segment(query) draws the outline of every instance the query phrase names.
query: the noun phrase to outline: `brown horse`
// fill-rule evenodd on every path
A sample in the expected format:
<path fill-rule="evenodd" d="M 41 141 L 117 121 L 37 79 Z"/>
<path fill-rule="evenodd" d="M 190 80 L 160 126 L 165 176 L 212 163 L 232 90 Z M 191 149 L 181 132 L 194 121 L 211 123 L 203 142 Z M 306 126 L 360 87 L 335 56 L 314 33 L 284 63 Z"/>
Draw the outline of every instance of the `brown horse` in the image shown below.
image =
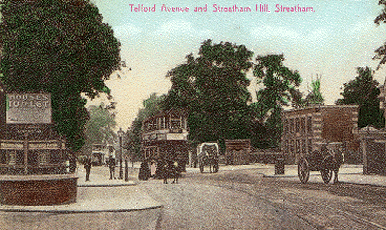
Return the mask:
<path fill-rule="evenodd" d="M 334 175 L 333 183 L 335 184 L 339 182 L 338 177 L 338 173 L 341 166 L 344 162 L 344 143 L 342 147 L 341 143 L 328 143 L 330 144 L 323 145 L 321 149 L 322 154 L 324 157 L 323 163 L 323 167 L 332 171 L 333 171 Z"/>

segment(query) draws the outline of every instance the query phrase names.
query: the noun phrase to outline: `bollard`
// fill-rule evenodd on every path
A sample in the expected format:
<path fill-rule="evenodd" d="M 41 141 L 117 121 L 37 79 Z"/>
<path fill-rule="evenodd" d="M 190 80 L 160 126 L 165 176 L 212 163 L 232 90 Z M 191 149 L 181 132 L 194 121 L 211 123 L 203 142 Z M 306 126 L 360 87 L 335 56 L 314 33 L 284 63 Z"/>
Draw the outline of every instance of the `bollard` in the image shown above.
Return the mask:
<path fill-rule="evenodd" d="M 129 161 L 125 160 L 125 181 L 128 181 L 128 162 Z"/>

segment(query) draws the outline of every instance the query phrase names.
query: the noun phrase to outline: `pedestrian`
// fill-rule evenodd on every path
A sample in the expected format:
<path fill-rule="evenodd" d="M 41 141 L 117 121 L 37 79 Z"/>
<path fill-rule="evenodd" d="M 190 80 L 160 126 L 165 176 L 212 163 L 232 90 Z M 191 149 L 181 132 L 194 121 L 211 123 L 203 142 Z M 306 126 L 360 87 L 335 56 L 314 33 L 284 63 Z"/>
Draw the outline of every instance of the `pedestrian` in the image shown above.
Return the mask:
<path fill-rule="evenodd" d="M 111 155 L 110 157 L 109 155 L 108 164 L 110 171 L 110 180 L 112 179 L 116 179 L 115 174 L 115 160 Z"/>
<path fill-rule="evenodd" d="M 180 165 L 182 164 L 178 164 L 180 163 L 176 160 L 175 159 L 173 166 L 173 173 L 174 179 L 172 183 L 174 184 L 175 182 L 177 185 L 178 181 L 178 180 L 180 172 Z"/>
<path fill-rule="evenodd" d="M 84 167 L 86 171 L 86 180 L 84 181 L 89 181 L 89 179 L 91 168 L 91 158 L 89 157 L 87 157 L 85 161 Z"/>
<path fill-rule="evenodd" d="M 164 184 L 168 184 L 167 179 L 169 175 L 168 176 L 169 172 L 169 165 L 167 161 L 163 161 L 162 166 L 162 172 L 163 182 Z"/>
<path fill-rule="evenodd" d="M 152 161 L 150 167 L 150 173 L 151 177 L 154 177 L 155 176 L 156 168 L 155 163 L 156 162 Z"/>
<path fill-rule="evenodd" d="M 145 162 L 142 162 L 140 168 L 138 176 L 139 180 L 148 180 L 150 176 L 150 171 L 149 166 L 147 161 L 143 161 Z"/>

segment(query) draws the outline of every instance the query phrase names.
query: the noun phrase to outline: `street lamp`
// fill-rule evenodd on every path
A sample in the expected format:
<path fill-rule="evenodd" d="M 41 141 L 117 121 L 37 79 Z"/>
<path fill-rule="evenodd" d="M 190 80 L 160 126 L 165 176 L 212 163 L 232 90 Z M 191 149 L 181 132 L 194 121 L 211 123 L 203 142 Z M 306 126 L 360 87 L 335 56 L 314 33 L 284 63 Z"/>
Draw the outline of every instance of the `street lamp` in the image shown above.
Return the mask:
<path fill-rule="evenodd" d="M 117 134 L 119 138 L 119 179 L 123 179 L 123 175 L 122 160 L 122 138 L 124 134 L 124 132 L 121 127 L 118 132 L 117 133 Z"/>

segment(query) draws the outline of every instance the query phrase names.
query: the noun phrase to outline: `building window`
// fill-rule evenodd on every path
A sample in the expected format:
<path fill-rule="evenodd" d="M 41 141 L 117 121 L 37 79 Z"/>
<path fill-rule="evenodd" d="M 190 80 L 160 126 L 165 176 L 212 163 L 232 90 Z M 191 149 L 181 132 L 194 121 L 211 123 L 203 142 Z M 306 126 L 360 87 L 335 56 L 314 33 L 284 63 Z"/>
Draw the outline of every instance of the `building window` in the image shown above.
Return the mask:
<path fill-rule="evenodd" d="M 35 150 L 32 150 L 28 151 L 28 165 L 37 166 L 38 164 L 38 162 L 39 152 Z"/>
<path fill-rule="evenodd" d="M 309 135 L 312 135 L 312 116 L 308 116 L 307 119 L 307 131 Z"/>
<path fill-rule="evenodd" d="M 160 121 L 161 125 L 159 126 L 161 126 L 160 129 L 165 129 L 165 119 L 166 118 L 162 117 L 160 118 L 161 122 Z"/>
<path fill-rule="evenodd" d="M 39 152 L 39 164 L 45 164 L 49 163 L 49 150 L 43 150 Z"/>
<path fill-rule="evenodd" d="M 304 134 L 306 133 L 306 119 L 307 118 L 303 117 L 301 119 L 300 125 L 301 133 Z"/>
<path fill-rule="evenodd" d="M 308 142 L 307 146 L 308 144 L 308 153 L 311 154 L 312 154 L 313 149 L 312 146 L 312 139 L 308 139 L 307 142 Z"/>
<path fill-rule="evenodd" d="M 24 151 L 22 150 L 16 150 L 15 153 L 15 161 L 17 165 L 23 165 L 24 163 Z"/>
<path fill-rule="evenodd" d="M 60 163 L 62 158 L 61 153 L 61 151 L 59 150 L 50 150 L 50 158 L 49 156 L 50 162 L 51 164 L 55 164 Z"/>
<path fill-rule="evenodd" d="M 289 128 L 288 119 L 284 119 L 283 130 L 283 134 L 286 135 L 288 134 Z"/>
<path fill-rule="evenodd" d="M 287 139 L 284 143 L 283 149 L 285 153 L 288 153 L 290 150 L 289 142 Z"/>
<path fill-rule="evenodd" d="M 1 150 L 0 151 L 0 164 L 7 164 L 8 162 L 7 151 L 3 149 Z"/>

